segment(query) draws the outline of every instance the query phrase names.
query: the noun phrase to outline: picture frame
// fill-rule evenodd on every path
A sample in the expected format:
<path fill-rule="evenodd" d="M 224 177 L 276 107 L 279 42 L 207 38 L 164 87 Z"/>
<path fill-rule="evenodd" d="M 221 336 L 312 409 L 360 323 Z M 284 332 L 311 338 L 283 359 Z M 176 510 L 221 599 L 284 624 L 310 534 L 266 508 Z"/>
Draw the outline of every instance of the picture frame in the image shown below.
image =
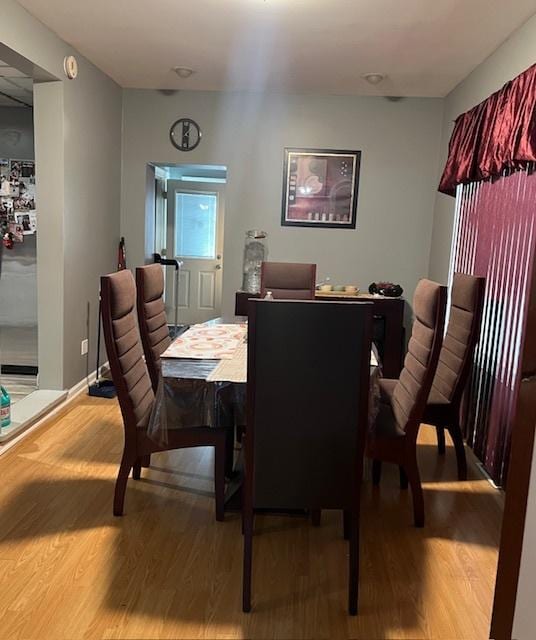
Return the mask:
<path fill-rule="evenodd" d="M 361 157 L 361 151 L 296 148 L 285 148 L 283 178 L 283 189 L 281 222 L 282 226 L 322 228 L 356 229 L 357 211 Z"/>

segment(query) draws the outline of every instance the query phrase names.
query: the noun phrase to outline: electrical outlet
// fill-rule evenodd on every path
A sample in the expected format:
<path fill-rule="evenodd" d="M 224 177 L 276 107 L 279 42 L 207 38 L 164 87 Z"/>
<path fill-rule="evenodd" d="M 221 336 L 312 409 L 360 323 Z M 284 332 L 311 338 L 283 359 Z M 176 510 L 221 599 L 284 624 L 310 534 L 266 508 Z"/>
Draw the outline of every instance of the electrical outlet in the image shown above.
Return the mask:
<path fill-rule="evenodd" d="M 86 355 L 88 352 L 88 339 L 84 339 L 81 343 L 81 355 Z"/>

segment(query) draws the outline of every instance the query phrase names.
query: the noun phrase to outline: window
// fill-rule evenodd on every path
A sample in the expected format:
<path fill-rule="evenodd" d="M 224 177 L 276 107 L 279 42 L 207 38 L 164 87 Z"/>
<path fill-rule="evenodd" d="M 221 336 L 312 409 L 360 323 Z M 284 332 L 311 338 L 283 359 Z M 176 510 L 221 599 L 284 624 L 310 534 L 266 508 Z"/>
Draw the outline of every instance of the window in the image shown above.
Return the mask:
<path fill-rule="evenodd" d="M 214 259 L 216 255 L 216 234 L 218 197 L 215 193 L 195 193 L 177 192 L 175 196 L 175 253 L 177 257 L 205 259 Z"/>

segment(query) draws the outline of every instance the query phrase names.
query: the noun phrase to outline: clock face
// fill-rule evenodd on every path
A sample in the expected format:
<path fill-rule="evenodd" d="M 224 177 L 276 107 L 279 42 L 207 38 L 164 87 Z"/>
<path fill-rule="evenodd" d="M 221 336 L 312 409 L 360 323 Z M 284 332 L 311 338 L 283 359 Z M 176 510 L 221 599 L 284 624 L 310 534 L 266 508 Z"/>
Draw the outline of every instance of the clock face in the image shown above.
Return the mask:
<path fill-rule="evenodd" d="M 64 58 L 64 70 L 66 75 L 69 79 L 73 79 L 77 77 L 78 73 L 78 66 L 76 58 L 71 55 Z"/>
<path fill-rule="evenodd" d="M 173 145 L 179 150 L 185 152 L 191 151 L 197 147 L 201 141 L 202 133 L 198 124 L 190 118 L 181 118 L 172 124 L 170 131 L 170 139 Z"/>

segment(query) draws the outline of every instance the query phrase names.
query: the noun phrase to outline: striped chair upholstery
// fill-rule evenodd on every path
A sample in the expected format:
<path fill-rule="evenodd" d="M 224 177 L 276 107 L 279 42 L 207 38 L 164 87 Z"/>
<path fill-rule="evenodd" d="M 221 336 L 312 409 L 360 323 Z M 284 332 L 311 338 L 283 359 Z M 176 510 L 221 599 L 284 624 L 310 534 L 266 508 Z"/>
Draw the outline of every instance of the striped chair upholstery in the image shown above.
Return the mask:
<path fill-rule="evenodd" d="M 152 264 L 136 268 L 137 304 L 139 327 L 148 370 L 155 393 L 157 388 L 160 369 L 160 356 L 168 347 L 171 343 L 163 297 L 165 283 L 161 264 Z"/>
<path fill-rule="evenodd" d="M 154 399 L 154 395 L 147 367 L 144 361 L 136 315 L 136 287 L 131 271 L 124 270 L 101 278 L 101 290 L 104 333 L 110 366 L 124 420 L 127 427 L 146 427 L 148 422 Z"/>
<path fill-rule="evenodd" d="M 136 304 L 136 286 L 131 271 L 124 270 L 101 278 L 102 323 L 107 352 L 114 384 L 117 391 L 124 424 L 124 447 L 115 487 L 113 510 L 115 516 L 123 515 L 124 502 L 127 483 L 131 469 L 134 479 L 139 479 L 142 466 L 149 466 L 151 453 L 182 448 L 211 446 L 215 448 L 214 463 L 215 469 L 216 519 L 223 520 L 224 514 L 225 467 L 226 451 L 226 429 L 204 426 L 169 430 L 166 443 L 158 443 L 149 437 L 147 430 L 155 398 L 151 381 L 145 361 L 137 323 Z"/>
<path fill-rule="evenodd" d="M 445 443 L 445 428 L 449 432 L 455 447 L 458 471 L 458 479 L 463 480 L 467 479 L 467 466 L 460 415 L 463 394 L 467 385 L 472 365 L 474 353 L 480 332 L 485 286 L 485 278 L 456 273 L 453 279 L 449 322 L 440 355 L 439 362 L 426 408 L 423 421 L 436 427 L 439 453 L 444 454 L 446 450 Z"/>
<path fill-rule="evenodd" d="M 460 273 L 455 273 L 453 281 L 449 322 L 440 355 L 439 362 L 429 399 L 430 404 L 443 404 L 454 401 L 457 396 L 461 396 L 466 383 L 480 326 L 485 279 Z"/>
<path fill-rule="evenodd" d="M 379 412 L 367 443 L 367 454 L 373 461 L 373 476 L 374 484 L 378 484 L 380 480 L 382 461 L 400 465 L 401 488 L 408 488 L 408 479 L 412 490 L 415 526 L 424 526 L 424 501 L 416 454 L 418 433 L 438 363 L 442 342 L 446 305 L 446 288 L 432 281 L 424 279 L 418 283 L 413 300 L 414 322 L 403 369 L 398 380 L 385 379 L 380 381 L 381 397 Z"/>
<path fill-rule="evenodd" d="M 392 409 L 398 425 L 403 431 L 407 431 L 411 424 L 414 428 L 418 428 L 427 399 L 430 392 L 433 377 L 430 373 L 434 346 L 441 337 L 444 319 L 444 307 L 443 311 L 443 319 L 439 328 L 437 320 L 439 293 L 442 288 L 437 283 L 424 279 L 419 282 L 416 289 L 413 302 L 414 321 L 402 372 L 393 387 L 391 402 Z M 437 363 L 437 353 L 436 361 L 433 365 L 434 371 Z"/>

